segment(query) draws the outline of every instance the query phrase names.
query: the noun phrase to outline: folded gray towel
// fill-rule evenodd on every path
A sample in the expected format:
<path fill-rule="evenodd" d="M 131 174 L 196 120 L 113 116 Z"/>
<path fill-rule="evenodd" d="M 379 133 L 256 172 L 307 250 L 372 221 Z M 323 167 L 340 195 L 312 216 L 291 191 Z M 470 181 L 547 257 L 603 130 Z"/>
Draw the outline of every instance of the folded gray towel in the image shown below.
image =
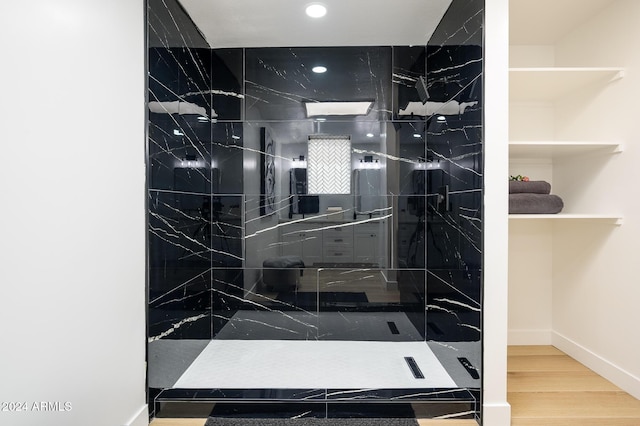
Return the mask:
<path fill-rule="evenodd" d="M 550 194 L 551 186 L 548 182 L 544 181 L 509 181 L 509 194 L 522 193 L 549 194 Z"/>
<path fill-rule="evenodd" d="M 556 195 L 522 193 L 518 194 L 509 194 L 509 214 L 555 214 L 560 212 L 564 206 L 562 199 Z"/>

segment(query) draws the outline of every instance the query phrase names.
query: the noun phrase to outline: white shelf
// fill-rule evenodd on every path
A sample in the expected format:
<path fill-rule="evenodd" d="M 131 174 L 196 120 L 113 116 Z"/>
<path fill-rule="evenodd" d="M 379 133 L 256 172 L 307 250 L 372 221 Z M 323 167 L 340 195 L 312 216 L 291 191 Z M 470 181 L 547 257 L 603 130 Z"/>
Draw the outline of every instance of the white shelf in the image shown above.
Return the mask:
<path fill-rule="evenodd" d="M 509 214 L 509 219 L 512 220 L 579 220 L 602 221 L 615 222 L 616 225 L 622 225 L 622 215 L 608 214 L 580 214 L 560 213 L 558 214 Z"/>
<path fill-rule="evenodd" d="M 535 67 L 533 68 L 510 68 L 510 101 L 552 101 L 567 94 L 595 83 L 605 84 L 609 82 L 623 77 L 625 68 L 613 67 L 585 68 L 571 67 Z"/>
<path fill-rule="evenodd" d="M 509 155 L 511 159 L 553 159 L 585 154 L 598 151 L 613 153 L 617 153 L 622 151 L 621 145 L 616 142 L 571 141 L 511 141 L 509 144 Z"/>

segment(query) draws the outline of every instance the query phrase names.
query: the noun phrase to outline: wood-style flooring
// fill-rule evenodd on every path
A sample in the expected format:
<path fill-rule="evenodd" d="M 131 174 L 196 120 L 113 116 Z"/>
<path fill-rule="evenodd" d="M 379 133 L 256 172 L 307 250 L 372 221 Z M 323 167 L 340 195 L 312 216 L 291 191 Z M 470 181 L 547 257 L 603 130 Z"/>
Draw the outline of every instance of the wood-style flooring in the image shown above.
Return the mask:
<path fill-rule="evenodd" d="M 640 401 L 628 394 L 556 348 L 551 346 L 509 346 L 508 351 L 508 401 L 511 405 L 513 426 L 640 426 Z"/>

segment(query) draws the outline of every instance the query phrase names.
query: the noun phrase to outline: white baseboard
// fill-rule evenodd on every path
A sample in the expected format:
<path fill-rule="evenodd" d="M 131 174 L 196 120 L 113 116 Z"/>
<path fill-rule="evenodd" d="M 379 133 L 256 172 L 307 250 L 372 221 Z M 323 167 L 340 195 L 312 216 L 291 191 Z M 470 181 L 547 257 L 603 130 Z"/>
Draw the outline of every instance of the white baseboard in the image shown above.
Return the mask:
<path fill-rule="evenodd" d="M 508 329 L 508 345 L 552 345 L 552 330 L 548 329 Z"/>
<path fill-rule="evenodd" d="M 489 426 L 510 426 L 511 422 L 511 407 L 507 402 L 500 404 L 483 404 L 482 415 L 482 424 Z"/>
<path fill-rule="evenodd" d="M 552 345 L 564 352 L 595 372 L 611 382 L 636 398 L 640 400 L 640 378 L 635 376 L 597 354 L 566 337 L 556 332 L 553 332 L 552 339 Z"/>
<path fill-rule="evenodd" d="M 122 426 L 149 426 L 149 421 L 148 404 L 144 404 L 139 410 L 136 414 L 132 416 L 130 420 Z"/>

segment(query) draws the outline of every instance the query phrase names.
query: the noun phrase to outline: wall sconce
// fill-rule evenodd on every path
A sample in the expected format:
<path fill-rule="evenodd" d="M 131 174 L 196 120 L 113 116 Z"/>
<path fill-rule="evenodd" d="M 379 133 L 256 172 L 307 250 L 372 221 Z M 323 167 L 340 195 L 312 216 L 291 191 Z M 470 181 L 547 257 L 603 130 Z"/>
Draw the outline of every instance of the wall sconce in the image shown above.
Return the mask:
<path fill-rule="evenodd" d="M 414 169 L 420 170 L 431 169 L 439 169 L 440 167 L 440 159 L 438 159 L 435 163 L 432 156 L 428 156 L 427 158 L 422 157 L 418 157 L 417 162 L 414 167 Z"/>
<path fill-rule="evenodd" d="M 180 168 L 184 169 L 188 168 L 193 169 L 200 168 L 204 168 L 206 165 L 204 160 L 200 159 L 194 154 L 186 154 L 184 158 L 174 163 L 174 168 Z"/>
<path fill-rule="evenodd" d="M 359 169 L 379 169 L 382 167 L 380 162 L 378 158 L 373 159 L 375 158 L 372 156 L 365 156 L 359 160 Z"/>
<path fill-rule="evenodd" d="M 307 161 L 306 161 L 304 156 L 302 155 L 300 155 L 297 159 L 295 158 L 292 159 L 292 163 L 291 168 L 295 168 L 293 169 L 300 168 L 307 168 Z"/>

